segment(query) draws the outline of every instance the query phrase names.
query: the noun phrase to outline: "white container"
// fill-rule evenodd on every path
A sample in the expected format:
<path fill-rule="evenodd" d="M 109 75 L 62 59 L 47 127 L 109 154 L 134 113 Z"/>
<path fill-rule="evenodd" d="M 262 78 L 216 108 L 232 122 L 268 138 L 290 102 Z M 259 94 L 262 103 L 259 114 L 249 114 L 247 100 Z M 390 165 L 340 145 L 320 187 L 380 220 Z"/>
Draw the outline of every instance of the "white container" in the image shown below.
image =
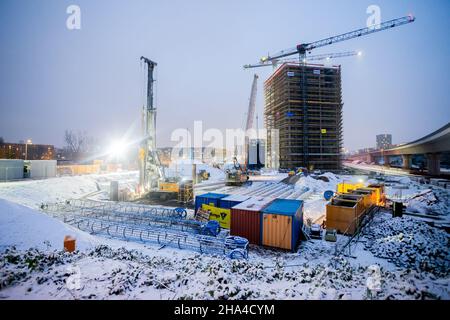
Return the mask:
<path fill-rule="evenodd" d="M 5 181 L 23 179 L 24 173 L 24 160 L 18 159 L 0 159 L 0 181 Z"/>
<path fill-rule="evenodd" d="M 29 177 L 33 179 L 38 179 L 45 178 L 56 177 L 57 169 L 57 161 L 55 160 L 30 160 L 25 162 L 28 164 L 30 172 L 30 176 Z"/>

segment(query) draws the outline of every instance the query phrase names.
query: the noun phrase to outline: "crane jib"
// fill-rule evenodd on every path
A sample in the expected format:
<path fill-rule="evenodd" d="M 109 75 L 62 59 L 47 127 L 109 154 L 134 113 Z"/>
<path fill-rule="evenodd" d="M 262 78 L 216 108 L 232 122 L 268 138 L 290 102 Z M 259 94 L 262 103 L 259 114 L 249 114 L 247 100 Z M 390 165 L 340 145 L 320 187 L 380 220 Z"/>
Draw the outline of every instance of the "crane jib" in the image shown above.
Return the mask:
<path fill-rule="evenodd" d="M 368 27 L 363 28 L 335 36 L 323 39 L 315 42 L 299 44 L 295 48 L 287 50 L 280 51 L 279 53 L 264 58 L 264 62 L 270 61 L 284 57 L 296 54 L 304 55 L 308 51 L 321 47 L 363 36 L 395 27 L 414 22 L 416 17 L 409 15 L 404 17 L 387 21 L 379 24 Z"/>

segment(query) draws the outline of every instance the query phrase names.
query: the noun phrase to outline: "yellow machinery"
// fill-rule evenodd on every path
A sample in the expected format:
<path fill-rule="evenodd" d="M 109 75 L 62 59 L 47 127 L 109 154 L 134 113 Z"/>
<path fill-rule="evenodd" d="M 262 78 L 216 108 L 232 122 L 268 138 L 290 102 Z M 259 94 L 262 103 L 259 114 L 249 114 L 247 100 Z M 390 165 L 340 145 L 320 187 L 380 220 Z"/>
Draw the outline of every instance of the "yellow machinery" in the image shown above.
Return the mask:
<path fill-rule="evenodd" d="M 177 182 L 160 182 L 159 185 L 159 190 L 162 191 L 178 193 L 179 191 L 179 183 Z"/>
<path fill-rule="evenodd" d="M 361 183 L 357 183 L 355 184 L 343 182 L 337 185 L 337 193 L 348 193 L 353 190 L 360 188 L 362 188 L 365 186 Z"/>

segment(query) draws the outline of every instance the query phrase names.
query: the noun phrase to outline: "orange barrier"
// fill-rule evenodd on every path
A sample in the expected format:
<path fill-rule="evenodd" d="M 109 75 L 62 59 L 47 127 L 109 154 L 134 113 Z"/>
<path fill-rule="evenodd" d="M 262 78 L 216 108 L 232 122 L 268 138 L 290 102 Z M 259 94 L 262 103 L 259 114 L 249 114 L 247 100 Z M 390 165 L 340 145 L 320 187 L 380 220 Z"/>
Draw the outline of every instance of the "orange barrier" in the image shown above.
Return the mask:
<path fill-rule="evenodd" d="M 76 239 L 71 237 L 72 236 L 65 236 L 64 241 L 64 251 L 69 252 L 74 252 L 76 247 Z"/>

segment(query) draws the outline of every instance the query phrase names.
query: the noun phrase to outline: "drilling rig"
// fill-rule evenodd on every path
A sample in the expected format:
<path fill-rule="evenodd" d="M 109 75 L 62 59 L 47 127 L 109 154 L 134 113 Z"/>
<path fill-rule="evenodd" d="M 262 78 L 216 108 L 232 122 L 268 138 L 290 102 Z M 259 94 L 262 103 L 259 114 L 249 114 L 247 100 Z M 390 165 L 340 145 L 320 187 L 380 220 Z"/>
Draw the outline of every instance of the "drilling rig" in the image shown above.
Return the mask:
<path fill-rule="evenodd" d="M 158 187 L 158 181 L 165 178 L 157 153 L 156 146 L 156 109 L 154 105 L 153 84 L 155 80 L 154 79 L 153 73 L 157 63 L 149 59 L 142 56 L 140 59 L 147 67 L 147 82 L 146 105 L 143 106 L 142 119 L 143 137 L 139 152 L 139 170 L 140 168 L 139 189 L 140 193 L 146 193 Z"/>

